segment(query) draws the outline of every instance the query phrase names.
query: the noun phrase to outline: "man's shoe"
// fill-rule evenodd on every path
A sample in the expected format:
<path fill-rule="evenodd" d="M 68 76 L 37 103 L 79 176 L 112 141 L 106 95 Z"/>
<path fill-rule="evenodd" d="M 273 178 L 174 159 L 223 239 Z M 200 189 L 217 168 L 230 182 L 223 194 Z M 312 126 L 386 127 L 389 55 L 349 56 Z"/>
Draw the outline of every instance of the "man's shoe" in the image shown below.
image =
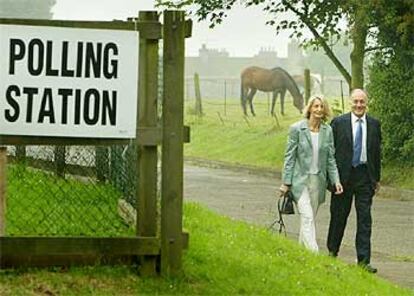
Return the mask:
<path fill-rule="evenodd" d="M 369 264 L 363 263 L 358 263 L 358 265 L 368 272 L 371 273 L 377 273 L 378 270 L 376 270 L 378 269 L 373 267 Z"/>

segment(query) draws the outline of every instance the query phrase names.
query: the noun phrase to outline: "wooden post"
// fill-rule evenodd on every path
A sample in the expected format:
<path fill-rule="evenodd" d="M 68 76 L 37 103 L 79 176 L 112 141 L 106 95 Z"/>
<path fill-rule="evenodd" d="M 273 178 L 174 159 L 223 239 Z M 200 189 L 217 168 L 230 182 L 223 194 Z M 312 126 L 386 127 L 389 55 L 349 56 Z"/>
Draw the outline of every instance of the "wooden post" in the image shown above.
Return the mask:
<path fill-rule="evenodd" d="M 227 102 L 227 83 L 225 79 L 224 81 L 224 116 L 226 116 Z"/>
<path fill-rule="evenodd" d="M 6 219 L 5 215 L 6 211 L 6 199 L 7 193 L 6 186 L 7 158 L 7 148 L 3 146 L 1 147 L 0 148 L 0 237 L 5 235 L 6 231 L 5 222 L 6 224 Z"/>
<path fill-rule="evenodd" d="M 309 100 L 311 92 L 309 91 L 311 90 L 310 83 L 310 71 L 309 69 L 305 69 L 304 72 L 304 79 L 305 95 L 305 99 L 304 97 L 306 104 L 307 104 Z"/>
<path fill-rule="evenodd" d="M 104 182 L 108 179 L 109 173 L 109 152 L 107 147 L 101 146 L 95 146 L 95 162 L 96 176 L 98 181 L 100 182 Z"/>
<path fill-rule="evenodd" d="M 199 75 L 200 74 L 196 73 L 194 75 L 194 79 L 195 97 L 195 114 L 200 117 L 203 115 L 202 108 L 202 101 L 200 87 Z"/>
<path fill-rule="evenodd" d="M 26 146 L 24 145 L 19 145 L 15 146 L 16 148 L 16 159 L 20 162 L 25 161 L 26 159 Z"/>
<path fill-rule="evenodd" d="M 54 149 L 54 156 L 55 168 L 55 172 L 58 177 L 64 178 L 65 176 L 65 146 L 55 146 Z"/>
<path fill-rule="evenodd" d="M 164 14 L 164 25 L 163 30 L 164 44 L 163 48 L 164 72 L 163 126 L 162 154 L 161 213 L 161 271 L 163 275 L 175 275 L 180 272 L 182 265 L 182 250 L 183 246 L 182 237 L 183 193 L 183 135 L 184 130 L 183 125 L 184 105 L 183 101 L 184 91 L 183 87 L 184 83 L 184 50 L 185 32 L 184 11 L 166 11 Z"/>
<path fill-rule="evenodd" d="M 137 141 L 137 160 L 137 188 L 136 192 L 137 198 L 137 236 L 155 237 L 157 228 L 156 210 L 157 198 L 157 145 L 147 146 L 140 145 Z M 158 39 L 150 39 L 140 36 L 139 45 L 139 84 L 137 119 L 137 128 L 156 127 L 157 123 L 158 67 Z M 156 256 L 143 256 L 141 262 L 141 273 L 144 275 L 154 275 L 156 270 Z M 139 13 L 138 23 L 152 22 L 158 22 L 158 16 L 156 11 L 143 11 Z"/>

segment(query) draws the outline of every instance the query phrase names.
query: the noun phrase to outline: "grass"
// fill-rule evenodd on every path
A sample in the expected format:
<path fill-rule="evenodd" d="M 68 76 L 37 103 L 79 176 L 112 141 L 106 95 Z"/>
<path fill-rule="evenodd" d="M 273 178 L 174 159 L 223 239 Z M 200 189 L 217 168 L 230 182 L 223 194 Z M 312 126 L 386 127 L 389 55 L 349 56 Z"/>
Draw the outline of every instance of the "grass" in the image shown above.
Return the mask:
<path fill-rule="evenodd" d="M 283 161 L 289 126 L 304 117 L 293 106 L 289 97 L 285 103 L 285 116 L 280 115 L 278 103 L 276 107 L 277 120 L 269 115 L 269 108 L 265 99 L 255 98 L 256 117 L 249 116 L 248 118 L 243 117 L 239 101 L 235 99 L 228 101 L 225 110 L 223 101 L 217 100 L 203 100 L 203 111 L 205 115 L 199 119 L 192 113 L 194 101 L 188 101 L 186 107 L 186 124 L 191 126 L 191 142 L 185 145 L 185 156 L 201 158 L 209 160 L 217 160 L 235 164 L 246 165 L 274 169 L 281 172 L 283 168 Z M 414 168 L 404 168 L 383 164 L 382 184 L 401 188 L 414 189 Z M 332 106 L 335 100 L 330 100 Z"/>
<path fill-rule="evenodd" d="M 316 255 L 306 250 L 295 243 L 283 237 L 269 232 L 263 228 L 236 221 L 216 214 L 196 203 L 188 203 L 184 209 L 184 226 L 190 233 L 190 247 L 185 253 L 183 259 L 183 274 L 174 278 L 144 278 L 137 276 L 137 269 L 123 266 L 111 267 L 94 267 L 59 269 L 33 269 L 0 271 L 0 295 L 169 295 L 305 295 L 368 295 L 414 295 L 408 290 L 400 288 L 374 275 L 368 273 L 353 265 L 349 265 L 324 255 Z"/>
<path fill-rule="evenodd" d="M 10 165 L 7 172 L 8 191 L 6 219 L 7 223 L 7 235 L 30 235 L 67 236 L 86 235 L 101 236 L 134 235 L 133 231 L 124 224 L 117 214 L 117 207 L 118 199 L 121 195 L 113 187 L 106 184 L 101 185 L 90 182 L 58 178 L 46 171 L 36 170 L 19 165 Z"/>
<path fill-rule="evenodd" d="M 385 184 L 390 184 L 396 187 L 407 189 L 414 189 L 414 167 L 408 167 L 398 166 L 391 164 L 387 164 L 389 165 L 384 166 L 382 174 L 383 176 L 381 181 Z"/>
<path fill-rule="evenodd" d="M 207 159 L 226 161 L 231 163 L 235 163 L 266 167 L 268 168 L 275 167 L 281 168 L 283 164 L 284 149 L 289 125 L 301 118 L 299 112 L 291 106 L 285 106 L 287 115 L 282 118 L 279 113 L 276 118 L 266 115 L 268 107 L 267 104 L 257 103 L 255 105 L 257 116 L 245 118 L 241 114 L 241 109 L 239 103 L 231 102 L 227 107 L 225 116 L 222 104 L 218 104 L 213 101 L 206 101 L 204 105 L 205 115 L 201 118 L 191 115 L 186 115 L 186 124 L 191 125 L 191 142 L 185 145 L 185 155 L 190 156 L 201 157 Z"/>

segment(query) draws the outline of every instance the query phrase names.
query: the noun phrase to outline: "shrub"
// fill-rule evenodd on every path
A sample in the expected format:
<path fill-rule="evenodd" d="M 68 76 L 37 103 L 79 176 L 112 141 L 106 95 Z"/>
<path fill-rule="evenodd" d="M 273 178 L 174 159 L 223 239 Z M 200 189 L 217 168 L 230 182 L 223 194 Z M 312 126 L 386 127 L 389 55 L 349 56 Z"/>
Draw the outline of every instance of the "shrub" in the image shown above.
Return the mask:
<path fill-rule="evenodd" d="M 404 56 L 392 56 L 388 61 L 377 58 L 371 68 L 370 77 L 369 92 L 371 96 L 371 111 L 381 120 L 383 137 L 383 159 L 387 162 L 395 162 L 411 166 L 414 166 L 414 66 L 414 54 Z"/>

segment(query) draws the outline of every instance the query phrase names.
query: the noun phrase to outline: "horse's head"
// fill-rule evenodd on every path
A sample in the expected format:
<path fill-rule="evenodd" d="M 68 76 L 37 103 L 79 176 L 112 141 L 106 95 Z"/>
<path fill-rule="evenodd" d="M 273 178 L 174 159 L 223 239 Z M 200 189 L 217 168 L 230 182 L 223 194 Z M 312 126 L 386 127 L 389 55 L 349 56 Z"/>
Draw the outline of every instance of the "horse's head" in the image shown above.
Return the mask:
<path fill-rule="evenodd" d="M 301 114 L 304 108 L 304 99 L 302 94 L 300 92 L 298 95 L 293 98 L 293 102 L 294 106 L 298 109 Z"/>

